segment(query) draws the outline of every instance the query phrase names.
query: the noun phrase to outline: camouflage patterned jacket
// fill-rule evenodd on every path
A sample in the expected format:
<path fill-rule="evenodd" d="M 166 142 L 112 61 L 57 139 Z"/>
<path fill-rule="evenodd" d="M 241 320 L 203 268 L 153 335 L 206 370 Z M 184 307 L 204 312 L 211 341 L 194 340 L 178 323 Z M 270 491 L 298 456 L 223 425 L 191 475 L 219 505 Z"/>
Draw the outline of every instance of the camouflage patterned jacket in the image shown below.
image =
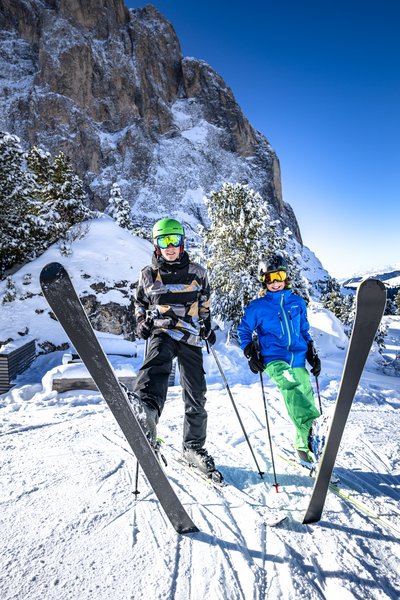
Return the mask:
<path fill-rule="evenodd" d="M 190 261 L 188 254 L 185 252 L 179 261 L 169 263 L 154 253 L 151 264 L 141 270 L 135 301 L 135 316 L 138 323 L 146 318 L 148 310 L 153 313 L 154 323 L 152 334 L 164 332 L 173 338 L 195 346 L 202 346 L 203 342 L 199 336 L 201 319 L 208 330 L 211 326 L 210 303 L 210 289 L 206 270 L 198 264 Z"/>

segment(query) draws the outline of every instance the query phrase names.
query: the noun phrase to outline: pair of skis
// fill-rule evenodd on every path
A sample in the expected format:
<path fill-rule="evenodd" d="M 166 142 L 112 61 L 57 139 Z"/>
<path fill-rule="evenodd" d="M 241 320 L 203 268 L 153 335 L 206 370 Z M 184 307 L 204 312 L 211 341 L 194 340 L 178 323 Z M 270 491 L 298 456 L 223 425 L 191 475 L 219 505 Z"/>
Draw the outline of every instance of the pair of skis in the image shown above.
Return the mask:
<path fill-rule="evenodd" d="M 182 534 L 198 532 L 198 529 L 184 508 L 168 480 L 136 418 L 126 395 L 121 387 L 109 362 L 97 338 L 65 268 L 59 263 L 50 263 L 41 271 L 40 280 L 43 293 L 54 313 L 82 360 L 117 421 L 171 523 L 177 532 Z M 303 523 L 317 522 L 321 517 L 333 468 L 346 422 L 357 387 L 369 352 L 384 310 L 386 299 L 385 287 L 380 281 L 370 279 L 361 283 L 357 293 L 356 316 L 333 418 L 310 501 Z"/>

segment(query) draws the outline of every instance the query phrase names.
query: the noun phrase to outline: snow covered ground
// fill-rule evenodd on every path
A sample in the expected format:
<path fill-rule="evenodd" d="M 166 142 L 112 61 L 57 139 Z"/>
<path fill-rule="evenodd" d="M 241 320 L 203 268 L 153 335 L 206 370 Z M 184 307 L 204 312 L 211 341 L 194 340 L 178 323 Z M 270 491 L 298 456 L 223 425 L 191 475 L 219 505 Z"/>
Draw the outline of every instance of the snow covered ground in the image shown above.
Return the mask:
<path fill-rule="evenodd" d="M 166 470 L 176 491 L 201 532 L 180 537 L 173 529 L 142 474 L 139 478 L 139 497 L 134 496 L 136 460 L 105 402 L 96 391 L 53 392 L 46 373 L 62 363 L 62 351 L 39 356 L 27 371 L 18 377 L 15 388 L 0 397 L 1 430 L 0 519 L 2 549 L 0 557 L 0 596 L 2 600 L 89 599 L 231 600 L 275 598 L 382 599 L 399 597 L 400 473 L 399 430 L 400 378 L 383 374 L 376 348 L 368 360 L 348 422 L 337 461 L 341 493 L 350 496 L 352 503 L 330 491 L 321 523 L 304 527 L 301 522 L 312 488 L 312 479 L 284 459 L 291 453 L 293 431 L 276 388 L 265 378 L 279 493 L 275 493 L 259 379 L 250 373 L 238 347 L 226 344 L 225 331 L 219 331 L 216 347 L 258 461 L 266 473 L 264 480 L 260 478 L 212 356 L 205 355 L 208 386 L 209 427 L 207 448 L 231 485 L 218 492 L 178 464 L 183 416 L 179 385 L 171 387 L 159 427 L 167 463 Z M 333 405 L 339 384 L 347 343 L 339 322 L 316 302 L 309 314 L 323 366 L 320 383 L 324 411 Z M 400 317 L 384 317 L 390 320 L 390 353 L 400 351 Z M 26 318 L 33 334 L 43 330 L 43 312 Z M 264 524 L 284 512 L 287 519 L 275 528 Z M 139 368 L 143 344 L 138 343 L 138 357 L 132 358 L 131 369 Z M 2 316 L 8 321 L 11 304 L 2 306 Z M 33 283 L 39 267 L 32 263 L 29 267 Z M 37 296 L 28 300 L 38 305 L 44 300 Z M 63 337 L 54 329 L 53 340 Z"/>

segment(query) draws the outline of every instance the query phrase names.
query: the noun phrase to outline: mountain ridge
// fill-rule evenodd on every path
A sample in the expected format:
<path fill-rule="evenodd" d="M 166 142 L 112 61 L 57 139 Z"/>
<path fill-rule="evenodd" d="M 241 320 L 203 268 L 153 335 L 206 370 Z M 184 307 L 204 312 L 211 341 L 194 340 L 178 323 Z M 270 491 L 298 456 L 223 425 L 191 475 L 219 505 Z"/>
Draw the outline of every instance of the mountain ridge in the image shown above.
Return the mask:
<path fill-rule="evenodd" d="M 0 127 L 19 136 L 25 145 L 38 145 L 55 155 L 60 149 L 71 158 L 75 169 L 87 186 L 93 208 L 105 209 L 112 183 L 117 182 L 130 205 L 137 224 L 150 225 L 160 214 L 181 217 L 192 230 L 207 220 L 203 197 L 221 186 L 224 181 L 247 183 L 261 194 L 275 216 L 291 229 L 295 238 L 301 243 L 301 234 L 293 209 L 283 201 L 279 160 L 266 138 L 251 126 L 224 80 L 204 61 L 182 56 L 179 40 L 172 25 L 152 5 L 128 10 L 122 0 L 32 0 L 29 4 L 21 0 L 0 0 L 0 67 L 3 77 L 0 81 Z"/>

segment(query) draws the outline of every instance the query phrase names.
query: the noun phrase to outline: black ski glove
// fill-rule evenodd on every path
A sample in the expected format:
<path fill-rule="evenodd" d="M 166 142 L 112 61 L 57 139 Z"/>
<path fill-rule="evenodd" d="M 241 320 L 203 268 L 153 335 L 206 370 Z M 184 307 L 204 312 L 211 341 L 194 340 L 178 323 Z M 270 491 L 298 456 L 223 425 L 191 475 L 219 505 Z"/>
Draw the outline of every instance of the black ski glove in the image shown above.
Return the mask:
<path fill-rule="evenodd" d="M 244 354 L 248 360 L 248 364 L 251 371 L 256 374 L 263 372 L 264 368 L 264 364 L 261 356 L 258 349 L 257 343 L 253 341 L 246 346 L 244 350 Z"/>
<path fill-rule="evenodd" d="M 210 328 L 212 327 L 207 327 L 203 324 L 200 328 L 200 337 L 208 342 L 209 345 L 212 346 L 214 345 L 216 341 L 216 337 L 215 332 Z"/>
<path fill-rule="evenodd" d="M 321 362 L 314 346 L 313 341 L 309 341 L 307 352 L 306 354 L 306 358 L 311 367 L 311 373 L 316 377 L 320 376 L 321 368 Z"/>
<path fill-rule="evenodd" d="M 146 340 L 150 337 L 152 330 L 154 322 L 154 321 L 151 317 L 151 319 L 146 318 L 141 320 L 137 323 L 137 329 L 136 327 L 137 334 L 140 338 Z"/>

